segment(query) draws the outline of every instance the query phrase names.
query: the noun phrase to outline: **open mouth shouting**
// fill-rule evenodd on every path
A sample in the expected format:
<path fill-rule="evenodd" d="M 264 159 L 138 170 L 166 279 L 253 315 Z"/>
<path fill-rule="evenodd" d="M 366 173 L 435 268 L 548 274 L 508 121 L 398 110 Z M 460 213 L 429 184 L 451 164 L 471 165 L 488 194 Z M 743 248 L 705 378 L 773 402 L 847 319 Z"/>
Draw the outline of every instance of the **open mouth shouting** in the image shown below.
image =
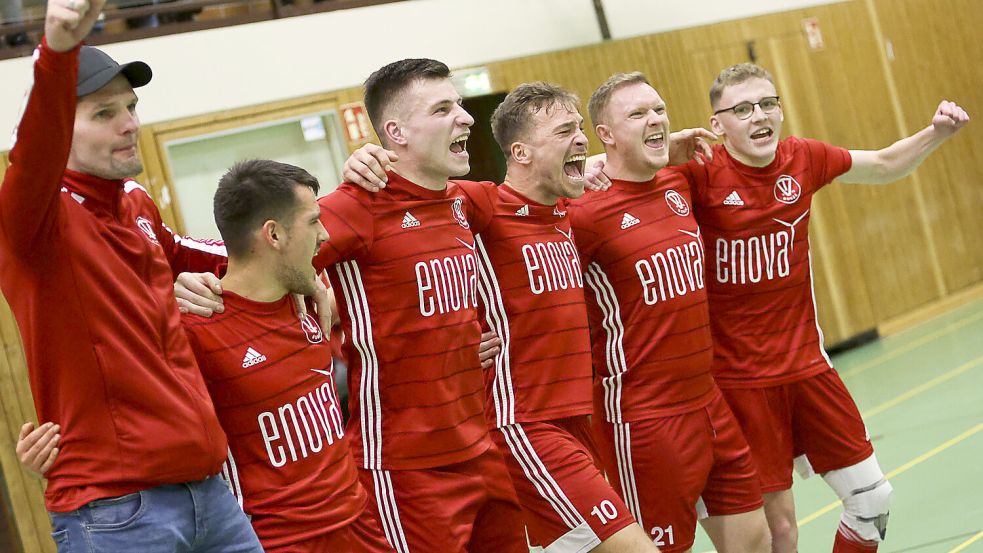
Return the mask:
<path fill-rule="evenodd" d="M 647 135 L 644 140 L 645 145 L 650 148 L 655 149 L 663 149 L 666 144 L 664 131 L 659 131 L 654 133 Z"/>
<path fill-rule="evenodd" d="M 769 141 L 772 137 L 774 133 L 773 129 L 765 127 L 757 130 L 751 133 L 750 137 L 753 143 L 765 143 Z"/>
<path fill-rule="evenodd" d="M 456 155 L 460 155 L 467 156 L 466 143 L 471 133 L 464 133 L 454 139 L 451 143 L 449 148 L 452 153 Z"/>
<path fill-rule="evenodd" d="M 584 154 L 575 154 L 568 157 L 565 161 L 563 167 L 564 173 L 569 177 L 575 179 L 583 179 L 585 170 L 587 156 Z"/>

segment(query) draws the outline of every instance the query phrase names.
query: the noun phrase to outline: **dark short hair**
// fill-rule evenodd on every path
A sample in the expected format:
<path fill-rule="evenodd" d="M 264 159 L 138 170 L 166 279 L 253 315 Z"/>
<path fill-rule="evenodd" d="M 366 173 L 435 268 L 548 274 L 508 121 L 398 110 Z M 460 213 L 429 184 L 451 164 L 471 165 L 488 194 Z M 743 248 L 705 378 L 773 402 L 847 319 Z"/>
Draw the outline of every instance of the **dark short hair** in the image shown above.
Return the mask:
<path fill-rule="evenodd" d="M 213 208 L 215 221 L 230 256 L 242 256 L 250 251 L 252 233 L 269 220 L 276 220 L 289 225 L 287 219 L 298 207 L 294 188 L 306 187 L 317 193 L 319 189 L 318 180 L 304 169 L 292 165 L 269 160 L 247 160 L 235 164 L 220 180 L 214 197 Z"/>
<path fill-rule="evenodd" d="M 524 137 L 530 127 L 530 123 L 533 115 L 544 109 L 548 111 L 562 107 L 576 112 L 579 102 L 577 95 L 559 86 L 544 82 L 523 83 L 515 88 L 494 111 L 491 118 L 491 123 L 493 135 L 507 160 L 511 157 L 511 145 Z"/>
<path fill-rule="evenodd" d="M 450 71 L 447 65 L 439 61 L 425 58 L 413 58 L 396 61 L 386 65 L 372 73 L 364 83 L 364 102 L 368 116 L 376 133 L 381 140 L 385 141 L 385 133 L 382 126 L 386 119 L 387 108 L 411 85 L 418 80 L 428 80 L 445 79 L 450 77 Z"/>

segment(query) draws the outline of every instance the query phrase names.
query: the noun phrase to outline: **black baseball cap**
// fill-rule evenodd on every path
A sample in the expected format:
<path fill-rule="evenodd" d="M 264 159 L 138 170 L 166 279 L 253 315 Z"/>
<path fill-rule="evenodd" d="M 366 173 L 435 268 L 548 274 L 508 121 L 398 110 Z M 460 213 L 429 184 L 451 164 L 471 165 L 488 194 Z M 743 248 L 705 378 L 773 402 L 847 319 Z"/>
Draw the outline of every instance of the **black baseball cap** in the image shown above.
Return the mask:
<path fill-rule="evenodd" d="M 141 61 L 136 61 L 120 65 L 106 53 L 94 47 L 82 45 L 79 56 L 79 68 L 77 82 L 77 97 L 81 97 L 97 91 L 107 84 L 118 74 L 123 74 L 133 88 L 141 87 L 149 83 L 152 77 L 152 71 L 148 64 Z"/>

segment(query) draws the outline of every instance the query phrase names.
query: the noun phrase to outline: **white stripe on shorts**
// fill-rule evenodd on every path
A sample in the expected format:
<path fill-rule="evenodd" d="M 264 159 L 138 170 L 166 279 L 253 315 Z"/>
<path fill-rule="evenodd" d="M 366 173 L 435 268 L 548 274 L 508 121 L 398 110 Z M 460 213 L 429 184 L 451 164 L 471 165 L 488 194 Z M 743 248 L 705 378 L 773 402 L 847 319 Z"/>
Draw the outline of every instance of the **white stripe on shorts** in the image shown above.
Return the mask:
<path fill-rule="evenodd" d="M 633 465 L 630 426 L 628 422 L 621 424 L 613 424 L 615 453 L 622 495 L 626 505 L 640 526 L 644 527 L 641 512 L 636 480 Z"/>
<path fill-rule="evenodd" d="M 522 468 L 526 476 L 545 500 L 549 503 L 566 526 L 573 530 L 585 522 L 583 518 L 570 501 L 549 472 L 530 442 L 520 423 L 498 428 L 503 434 L 513 456 Z"/>
<path fill-rule="evenodd" d="M 371 470 L 375 488 L 375 493 L 381 524 L 387 539 L 398 553 L 410 553 L 401 523 L 390 473 L 386 470 Z"/>

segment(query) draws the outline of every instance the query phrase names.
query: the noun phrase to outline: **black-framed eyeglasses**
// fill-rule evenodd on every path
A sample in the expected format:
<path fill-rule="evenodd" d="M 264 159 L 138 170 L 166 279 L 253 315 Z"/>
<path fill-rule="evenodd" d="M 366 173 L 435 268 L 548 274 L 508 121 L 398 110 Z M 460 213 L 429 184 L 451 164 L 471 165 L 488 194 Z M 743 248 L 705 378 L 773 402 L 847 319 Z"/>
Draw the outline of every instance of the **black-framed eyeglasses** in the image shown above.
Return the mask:
<path fill-rule="evenodd" d="M 742 102 L 731 107 L 715 111 L 714 115 L 729 111 L 732 111 L 740 120 L 748 119 L 752 115 L 755 106 L 760 107 L 761 111 L 766 114 L 771 113 L 780 107 L 780 96 L 763 97 L 759 102 Z"/>

